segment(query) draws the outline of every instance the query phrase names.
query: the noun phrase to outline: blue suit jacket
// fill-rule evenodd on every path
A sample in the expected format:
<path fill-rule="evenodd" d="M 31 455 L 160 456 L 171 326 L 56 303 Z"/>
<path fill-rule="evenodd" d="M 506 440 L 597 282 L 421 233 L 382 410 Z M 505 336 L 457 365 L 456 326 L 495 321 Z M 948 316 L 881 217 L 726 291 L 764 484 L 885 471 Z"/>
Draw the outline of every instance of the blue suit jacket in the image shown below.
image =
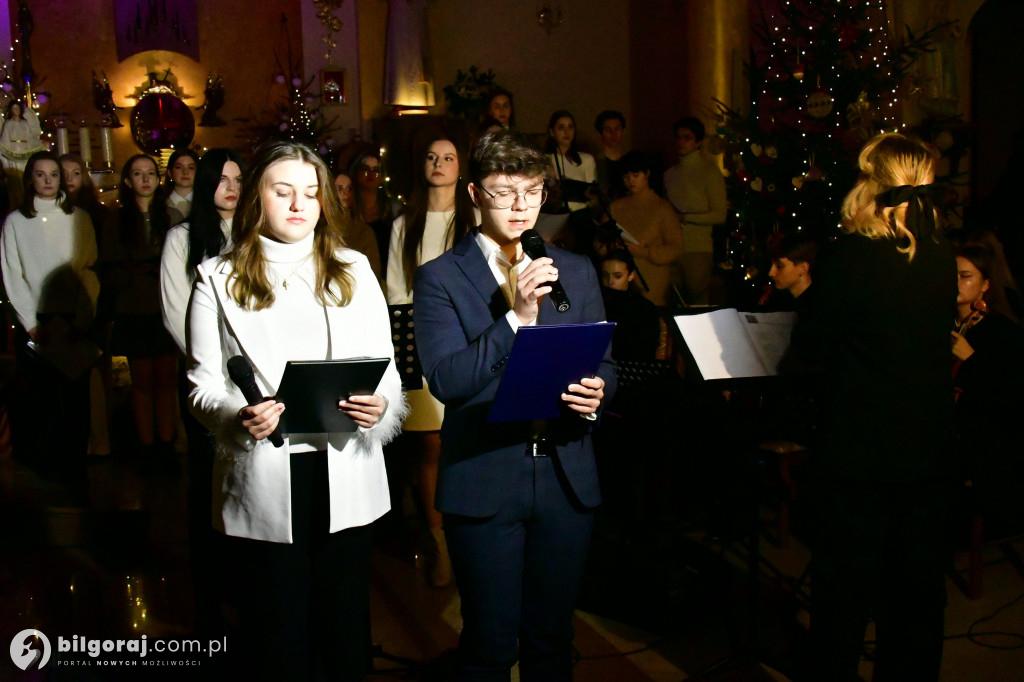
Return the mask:
<path fill-rule="evenodd" d="M 515 336 L 505 317 L 509 307 L 472 233 L 452 249 L 419 268 L 414 279 L 414 312 L 417 349 L 431 392 L 445 404 L 441 459 L 435 506 L 441 512 L 481 517 L 495 514 L 509 494 L 508 471 L 525 453 L 525 444 L 531 434 L 531 423 L 517 422 L 489 424 L 486 419 Z M 557 447 L 557 463 L 571 492 L 583 506 L 593 507 L 601 502 L 590 432 L 593 423 L 568 410 L 562 418 L 548 422 L 546 435 Z M 559 272 L 559 279 L 573 307 L 565 313 L 558 313 L 547 298 L 541 302 L 538 325 L 605 321 L 605 313 L 594 267 L 586 258 L 548 245 L 548 252 Z M 606 381 L 604 404 L 615 390 L 614 363 L 608 350 L 597 374 Z"/>

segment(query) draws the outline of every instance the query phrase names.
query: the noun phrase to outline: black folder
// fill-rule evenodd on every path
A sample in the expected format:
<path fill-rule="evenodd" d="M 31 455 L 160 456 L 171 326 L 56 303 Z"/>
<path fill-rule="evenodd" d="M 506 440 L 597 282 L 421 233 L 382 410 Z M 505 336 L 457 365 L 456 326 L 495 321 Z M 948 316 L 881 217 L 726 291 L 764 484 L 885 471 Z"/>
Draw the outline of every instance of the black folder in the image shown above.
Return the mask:
<path fill-rule="evenodd" d="M 610 344 L 615 323 L 600 323 L 520 327 L 517 333 L 488 417 L 488 422 L 549 419 L 561 416 L 565 409 L 561 396 L 570 384 L 579 382 L 582 378 L 594 376 Z"/>
<path fill-rule="evenodd" d="M 355 431 L 357 427 L 353 420 L 338 410 L 339 400 L 355 395 L 373 395 L 389 363 L 390 358 L 354 358 L 352 359 L 313 361 L 288 361 L 275 400 L 285 403 L 286 409 L 282 414 L 280 426 L 282 433 L 322 433 Z"/>

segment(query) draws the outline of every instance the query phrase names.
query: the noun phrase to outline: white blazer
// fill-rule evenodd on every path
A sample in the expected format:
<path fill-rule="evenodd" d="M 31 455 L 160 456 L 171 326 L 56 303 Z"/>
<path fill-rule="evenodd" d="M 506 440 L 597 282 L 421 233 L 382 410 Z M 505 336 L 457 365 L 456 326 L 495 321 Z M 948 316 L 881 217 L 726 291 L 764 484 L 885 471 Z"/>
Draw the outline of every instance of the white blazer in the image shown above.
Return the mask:
<path fill-rule="evenodd" d="M 213 257 L 199 266 L 189 311 L 189 357 L 190 407 L 195 417 L 215 435 L 217 444 L 213 470 L 213 526 L 228 535 L 284 543 L 292 543 L 289 450 L 288 438 L 283 448 L 276 448 L 266 439 L 256 442 L 241 425 L 237 412 L 247 403 L 227 373 L 227 360 L 236 355 L 244 355 L 253 366 L 257 384 L 264 395 L 275 395 L 288 357 L 282 356 L 280 338 L 273 345 L 254 332 L 257 316 L 269 311 L 249 311 L 239 307 L 226 291 L 231 265 Z M 338 252 L 339 259 L 353 264 L 356 285 L 352 301 L 345 307 L 326 306 L 332 360 L 355 357 L 392 357 L 377 392 L 389 402 L 382 420 L 370 429 L 359 428 L 355 433 L 328 433 L 328 464 L 331 532 L 370 523 L 391 509 L 381 444 L 398 434 L 406 411 L 399 375 L 394 363 L 389 318 L 382 292 L 365 256 L 348 248 Z"/>

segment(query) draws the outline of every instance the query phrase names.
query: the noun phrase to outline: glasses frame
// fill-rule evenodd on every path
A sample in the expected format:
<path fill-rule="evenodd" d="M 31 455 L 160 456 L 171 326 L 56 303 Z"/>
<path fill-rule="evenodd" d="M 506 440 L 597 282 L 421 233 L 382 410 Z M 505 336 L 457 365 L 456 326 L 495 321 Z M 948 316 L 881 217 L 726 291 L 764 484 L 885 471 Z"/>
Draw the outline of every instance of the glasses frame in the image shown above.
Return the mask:
<path fill-rule="evenodd" d="M 481 186 L 476 187 L 489 196 L 497 209 L 511 209 L 516 203 L 517 199 L 521 197 L 528 208 L 537 208 L 543 205 L 547 199 L 548 195 L 548 191 L 546 187 L 533 188 L 520 192 L 516 192 L 509 190 L 503 190 L 493 193 Z M 539 189 L 541 192 L 541 201 L 535 205 L 531 205 L 527 197 L 528 193 Z M 506 206 L 499 206 L 498 201 L 499 195 L 509 195 L 513 197 L 511 202 Z"/>

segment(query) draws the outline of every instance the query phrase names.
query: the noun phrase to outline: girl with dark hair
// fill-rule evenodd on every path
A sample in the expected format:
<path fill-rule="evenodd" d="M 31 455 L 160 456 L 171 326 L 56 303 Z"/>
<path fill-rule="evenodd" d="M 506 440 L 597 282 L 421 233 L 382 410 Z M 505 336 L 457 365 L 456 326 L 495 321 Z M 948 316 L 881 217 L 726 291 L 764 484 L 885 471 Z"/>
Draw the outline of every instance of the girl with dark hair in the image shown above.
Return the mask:
<path fill-rule="evenodd" d="M 174 341 L 163 326 L 160 305 L 160 259 L 164 240 L 170 225 L 156 161 L 147 155 L 139 154 L 130 158 L 123 166 L 118 196 L 120 207 L 113 215 L 103 239 L 104 287 L 104 309 L 112 318 L 111 353 L 128 357 L 132 381 L 131 404 L 138 442 L 144 449 L 166 461 L 174 458 L 173 442 L 176 430 L 175 399 L 175 379 L 177 359 Z"/>
<path fill-rule="evenodd" d="M 387 302 L 392 305 L 413 303 L 412 285 L 415 272 L 422 264 L 434 259 L 460 241 L 479 223 L 468 189 L 468 183 L 462 178 L 463 158 L 452 141 L 445 137 L 436 137 L 425 146 L 426 152 L 419 156 L 423 161 L 422 172 L 414 173 L 414 188 L 404 212 L 395 221 L 391 238 L 387 275 Z M 452 572 L 442 527 L 442 516 L 433 507 L 440 451 L 440 431 L 444 408 L 430 393 L 424 380 L 421 389 L 408 391 L 411 412 L 403 427 L 405 431 L 416 433 L 419 456 L 419 485 L 429 529 L 439 552 L 429 577 L 431 584 L 440 587 L 451 582 Z"/>
<path fill-rule="evenodd" d="M 227 149 L 215 148 L 207 151 L 197 166 L 190 214 L 187 221 L 169 230 L 163 249 L 160 273 L 161 304 L 164 324 L 187 359 L 187 311 L 198 264 L 230 249 L 232 224 L 243 181 L 244 163 L 236 153 Z M 179 403 L 187 439 L 189 555 L 193 581 L 197 628 L 211 627 L 217 620 L 215 581 L 208 568 L 214 551 L 215 541 L 209 522 L 209 511 L 212 503 L 211 476 L 214 453 L 212 436 L 188 411 L 188 385 L 183 362 L 178 372 Z"/>
<path fill-rule="evenodd" d="M 676 262 L 683 249 L 683 236 L 671 204 L 653 191 L 650 186 L 651 167 L 645 153 L 634 150 L 624 155 L 619 165 L 623 173 L 622 181 L 629 194 L 611 203 L 610 211 L 615 220 L 634 237 L 636 243 L 626 244 L 649 288 L 643 295 L 657 306 L 669 306 L 676 302 L 672 287 L 681 285 L 681 277 Z"/>
<path fill-rule="evenodd" d="M 480 127 L 481 132 L 485 132 L 492 127 L 509 128 L 515 127 L 515 113 L 512 93 L 500 87 L 491 91 L 485 105 Z"/>
<path fill-rule="evenodd" d="M 231 250 L 199 265 L 189 313 L 190 403 L 193 414 L 216 436 L 212 518 L 215 529 L 224 534 L 224 556 L 241 628 L 237 663 L 246 679 L 362 679 L 368 647 L 370 524 L 390 509 L 382 445 L 398 433 L 405 412 L 400 380 L 393 359 L 374 395 L 342 396 L 336 408 L 356 422 L 352 432 L 288 434 L 281 449 L 268 442 L 287 406 L 270 399 L 251 407 L 227 374 L 228 359 L 241 354 L 250 361 L 261 394 L 276 395 L 287 361 L 393 356 L 387 306 L 365 256 L 344 247 L 342 228 L 345 220 L 328 167 L 311 147 L 281 140 L 266 144 L 254 156 L 233 223 Z"/>
<path fill-rule="evenodd" d="M 196 168 L 192 205 L 187 221 L 172 228 L 168 233 L 163 248 L 161 264 L 161 304 L 164 324 L 173 337 L 182 353 L 186 353 L 186 337 L 185 320 L 196 266 L 209 258 L 222 254 L 229 249 L 232 224 L 242 185 L 244 162 L 238 154 L 228 149 L 215 148 L 207 151 Z"/>
<path fill-rule="evenodd" d="M 176 213 L 170 214 L 171 225 L 175 225 L 189 215 L 193 198 L 193 189 L 199 157 L 193 150 L 186 148 L 174 151 L 169 159 L 165 176 L 165 189 L 166 202 L 169 209 L 173 209 Z"/>
<path fill-rule="evenodd" d="M 1024 332 L 1016 321 L 1007 294 L 1017 292 L 1007 283 L 1008 267 L 1000 254 L 991 247 L 976 243 L 969 243 L 957 250 L 958 290 L 956 323 L 951 335 L 959 446 L 966 476 L 971 482 L 968 499 L 972 511 L 996 512 L 1016 514 L 1016 528 L 1024 517 L 1024 508 L 1019 491 L 1020 481 L 1024 479 L 1024 467 L 1020 455 L 1023 444 L 1018 423 L 1022 405 L 1021 387 L 1024 383 Z"/>
<path fill-rule="evenodd" d="M 557 110 L 550 117 L 548 127 L 549 136 L 546 150 L 564 191 L 565 180 L 574 180 L 590 184 L 597 180 L 596 163 L 593 156 L 577 150 L 576 125 L 573 115 L 568 110 Z M 580 210 L 587 206 L 587 202 L 567 201 L 570 211 Z"/>
<path fill-rule="evenodd" d="M 384 187 L 385 178 L 380 156 L 372 151 L 357 156 L 350 166 L 349 173 L 355 184 L 355 202 L 354 215 L 364 221 L 373 231 L 376 239 L 383 273 L 387 271 L 388 250 L 393 221 L 400 209 L 400 205 L 389 198 Z"/>
<path fill-rule="evenodd" d="M 97 255 L 94 231 L 87 213 L 72 206 L 64 186 L 57 157 L 49 152 L 38 152 L 29 157 L 23 179 L 24 201 L 18 210 L 7 215 L 2 234 L 2 272 L 4 285 L 15 316 L 15 350 L 18 373 L 16 399 L 9 404 L 15 457 L 48 469 L 54 476 L 83 471 L 89 431 L 89 373 L 87 365 L 74 369 L 81 372 L 72 379 L 53 365 L 54 353 L 63 358 L 62 349 L 73 347 L 90 334 L 100 285 L 92 269 Z"/>

